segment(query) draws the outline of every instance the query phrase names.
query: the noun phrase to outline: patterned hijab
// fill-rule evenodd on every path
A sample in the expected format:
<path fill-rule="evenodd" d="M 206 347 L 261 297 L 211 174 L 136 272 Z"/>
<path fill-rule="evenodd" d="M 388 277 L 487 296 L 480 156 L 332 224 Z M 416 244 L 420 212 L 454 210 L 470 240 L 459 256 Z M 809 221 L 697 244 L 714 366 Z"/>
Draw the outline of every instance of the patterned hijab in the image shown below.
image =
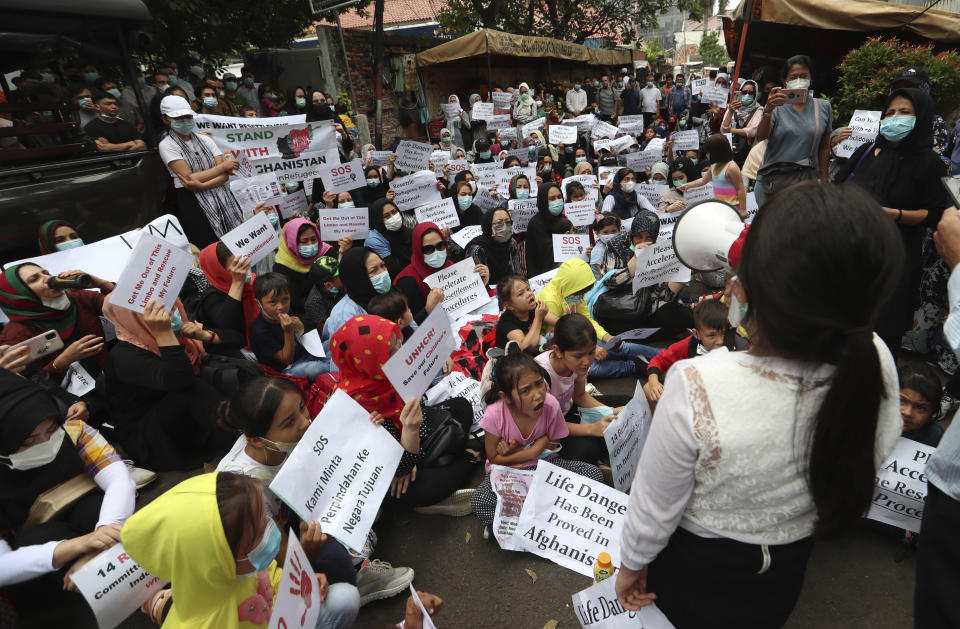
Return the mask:
<path fill-rule="evenodd" d="M 79 231 L 70 223 L 60 220 L 51 220 L 43 222 L 38 231 L 38 245 L 41 253 L 46 255 L 58 251 L 55 241 L 55 231 L 61 227 L 67 227 L 79 233 Z"/>
<path fill-rule="evenodd" d="M 55 310 L 43 304 L 40 298 L 20 277 L 18 273 L 19 269 L 29 266 L 39 266 L 32 263 L 24 263 L 7 267 L 0 276 L 0 308 L 11 321 L 24 322 L 46 330 L 56 330 L 64 342 L 72 337 L 76 326 L 77 308 L 72 298 L 70 307 L 65 310 Z"/>

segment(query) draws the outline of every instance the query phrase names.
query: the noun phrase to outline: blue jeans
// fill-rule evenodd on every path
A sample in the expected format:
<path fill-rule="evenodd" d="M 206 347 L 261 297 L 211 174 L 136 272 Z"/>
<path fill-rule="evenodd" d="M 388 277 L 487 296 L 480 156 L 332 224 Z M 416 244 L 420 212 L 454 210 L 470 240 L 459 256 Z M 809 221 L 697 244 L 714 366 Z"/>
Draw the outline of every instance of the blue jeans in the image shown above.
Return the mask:
<path fill-rule="evenodd" d="M 357 586 L 345 583 L 336 583 L 328 587 L 326 599 L 321 605 L 316 627 L 318 629 L 340 629 L 352 626 L 358 614 L 360 606 L 360 597 Z"/>
<path fill-rule="evenodd" d="M 603 361 L 594 361 L 588 372 L 588 378 L 597 378 L 601 379 L 622 377 L 636 375 L 636 364 L 633 359 L 641 355 L 649 360 L 661 350 L 637 343 L 623 342 L 613 350 L 607 350 L 608 359 Z"/>
<path fill-rule="evenodd" d="M 300 377 L 306 377 L 312 382 L 315 378 L 332 370 L 332 361 L 329 357 L 317 358 L 310 355 L 306 355 L 293 363 L 283 370 L 284 374 Z"/>

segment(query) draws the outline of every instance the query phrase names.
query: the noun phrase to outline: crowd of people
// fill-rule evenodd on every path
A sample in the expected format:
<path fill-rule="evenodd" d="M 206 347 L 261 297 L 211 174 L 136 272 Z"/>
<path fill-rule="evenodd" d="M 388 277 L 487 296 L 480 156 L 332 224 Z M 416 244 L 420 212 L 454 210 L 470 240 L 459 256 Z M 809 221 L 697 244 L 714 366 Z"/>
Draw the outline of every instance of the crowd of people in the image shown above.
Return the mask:
<path fill-rule="evenodd" d="M 6 264 L 0 277 L 0 307 L 8 320 L 0 335 L 0 627 L 16 626 L 17 612 L 43 603 L 58 589 L 76 590 L 70 575 L 118 541 L 145 570 L 172 583 L 142 606 L 151 621 L 167 626 L 241 627 L 266 625 L 283 566 L 288 530 L 298 531 L 323 597 L 318 627 L 351 627 L 363 604 L 407 592 L 415 571 L 375 557 L 376 533 L 354 550 L 300 518 L 268 488 L 331 393 L 345 391 L 404 449 L 381 509 L 447 516 L 476 515 L 490 538 L 498 500 L 490 481 L 491 464 L 532 469 L 543 459 L 599 483 L 612 483 L 604 433 L 631 398 L 601 394 L 596 384 L 610 378 L 635 378 L 655 412 L 633 483 L 622 536 L 617 592 L 624 607 L 636 610 L 654 601 L 676 627 L 784 625 L 795 605 L 815 537 L 848 530 L 869 507 L 875 475 L 900 435 L 936 447 L 960 391 L 954 269 L 960 257 L 960 217 L 940 178 L 960 168 L 960 149 L 936 110 L 923 68 L 904 68 L 889 88 L 877 136 L 842 160 L 835 149 L 852 134 L 834 118 L 830 101 L 813 96 L 813 79 L 825 71 L 803 54 L 743 81 L 726 73 L 586 76 L 554 88 L 524 84 L 446 98 L 456 111 L 439 133 L 430 162 L 440 197 L 452 199 L 459 226 L 422 221 L 396 201 L 398 137 L 382 167 L 341 104 L 317 89 L 259 82 L 251 71 L 217 76 L 170 61 L 136 77 L 141 93 L 88 65 L 34 67 L 21 73 L 13 101 L 69 100 L 93 151 L 143 150 L 145 121 L 162 131 L 158 151 L 169 172 L 175 211 L 196 263 L 174 305 L 152 300 L 141 314 L 110 300 L 115 283 L 93 276 L 84 288 L 59 289 L 42 263 Z M 329 193 L 320 178 L 286 184 L 285 195 L 309 189 L 307 210 L 285 219 L 273 205 L 245 212 L 228 185 L 239 166 L 193 120 L 200 114 L 265 118 L 297 114 L 332 125 L 341 162 L 362 159 L 365 175 L 353 191 Z M 455 371 L 481 382 L 481 420 L 471 399 L 402 399 L 382 367 L 446 297 L 427 278 L 468 258 L 497 304 L 498 316 L 468 321 L 460 331 L 464 343 L 435 374 L 436 382 Z M 923 534 L 907 538 L 919 549 L 917 627 L 960 625 L 950 594 L 960 585 L 955 525 L 960 524 L 960 430 L 953 428 L 927 468 L 931 483 Z M 739 236 L 725 271 L 694 271 L 690 282 L 663 282 L 634 290 L 631 281 L 649 248 L 670 239 L 668 226 L 706 185 L 751 225 Z M 232 253 L 221 236 L 259 212 L 266 215 L 280 242 L 276 253 L 256 263 Z M 320 209 L 369 208 L 369 237 L 325 242 L 316 221 Z M 39 255 L 84 246 L 83 226 L 55 219 L 38 226 Z M 165 471 L 195 472 L 207 468 L 136 511 L 136 491 Z M 471 114 L 497 92 L 511 92 L 510 135 Z M 591 246 L 561 262 L 554 250 L 554 235 L 585 234 Z M 437 453 L 431 436 L 450 420 L 458 427 L 454 452 Z M 947 376 L 944 390 L 937 366 L 903 359 L 920 337 Z M 574 226 L 564 206 L 580 201 L 592 202 L 592 221 Z M 487 184 L 476 164 L 511 169 L 506 187 Z M 52 332 L 59 348 L 36 356 L 24 341 Z M 79 395 L 67 385 L 77 365 L 97 381 Z M 552 124 L 576 128 L 576 142 L 550 142 Z M 408 600 L 405 628 L 422 627 L 419 606 Z M 720 102 L 690 88 L 699 79 L 727 96 Z M 637 327 L 656 330 L 643 344 L 618 335 Z M 312 355 L 300 338 L 317 331 L 324 356 Z M 696 132 L 696 148 L 677 149 L 681 130 Z M 421 592 L 429 614 L 441 610 L 441 598 Z M 50 111 L 30 113 L 14 124 L 35 124 Z M 75 268 L 54 274 L 67 283 L 85 272 Z M 21 144 L 53 141 L 32 133 Z M 448 161 L 469 166 L 453 175 Z M 59 505 L 41 517 L 37 505 Z"/>

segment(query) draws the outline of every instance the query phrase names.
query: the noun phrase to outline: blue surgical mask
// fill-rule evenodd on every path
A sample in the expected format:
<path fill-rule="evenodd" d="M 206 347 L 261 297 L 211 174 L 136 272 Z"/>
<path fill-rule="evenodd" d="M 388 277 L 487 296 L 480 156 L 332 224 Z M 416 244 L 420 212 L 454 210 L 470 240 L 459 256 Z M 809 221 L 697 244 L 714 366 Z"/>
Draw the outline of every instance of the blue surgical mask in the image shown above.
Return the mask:
<path fill-rule="evenodd" d="M 296 182 L 288 182 L 284 184 L 287 191 L 288 192 L 294 192 L 298 190 L 299 184 Z"/>
<path fill-rule="evenodd" d="M 568 303 L 575 304 L 579 303 L 581 299 L 581 295 L 577 294 L 576 295 L 572 295 L 565 297 L 565 301 Z"/>
<path fill-rule="evenodd" d="M 74 239 L 58 243 L 57 242 L 55 246 L 58 251 L 61 251 L 75 248 L 80 247 L 84 245 L 83 240 L 78 238 Z"/>
<path fill-rule="evenodd" d="M 586 157 L 584 156 L 577 156 L 575 159 L 575 163 L 580 164 L 578 163 L 582 163 L 586 161 Z"/>
<path fill-rule="evenodd" d="M 367 178 L 366 181 L 368 187 L 375 187 L 379 185 L 380 183 L 380 179 L 378 178 Z"/>
<path fill-rule="evenodd" d="M 112 121 L 117 120 L 118 116 L 117 115 L 113 115 L 102 112 L 101 111 L 100 116 L 100 117 L 107 121 Z"/>
<path fill-rule="evenodd" d="M 234 81 L 228 81 L 224 83 L 225 89 L 229 92 L 234 92 L 236 91 L 238 87 L 238 83 Z"/>
<path fill-rule="evenodd" d="M 445 249 L 441 251 L 434 251 L 433 253 L 424 255 L 424 262 L 429 266 L 433 268 L 441 268 L 446 260 L 447 253 Z"/>
<path fill-rule="evenodd" d="M 176 75 L 172 74 L 167 76 L 169 77 L 168 78 L 170 86 L 176 86 L 178 81 L 178 77 Z"/>
<path fill-rule="evenodd" d="M 525 199 L 529 198 L 530 194 L 530 193 L 529 189 L 517 189 L 516 191 L 516 195 L 518 199 Z"/>
<path fill-rule="evenodd" d="M 254 79 L 250 77 L 245 77 L 242 79 L 244 86 L 245 86 L 249 88 L 253 87 L 254 83 Z"/>
<path fill-rule="evenodd" d="M 370 282 L 377 293 L 382 294 L 387 293 L 391 287 L 391 279 L 388 271 L 384 271 L 377 275 L 370 277 Z"/>
<path fill-rule="evenodd" d="M 559 215 L 563 212 L 564 206 L 563 199 L 556 199 L 548 202 L 548 209 L 551 214 L 555 216 Z"/>
<path fill-rule="evenodd" d="M 95 72 L 88 72 L 84 74 L 84 78 L 87 83 L 92 83 L 100 77 L 99 73 Z"/>
<path fill-rule="evenodd" d="M 340 289 L 339 288 L 335 286 L 331 286 L 327 291 L 329 293 L 335 295 L 340 293 Z"/>
<path fill-rule="evenodd" d="M 684 185 L 688 182 L 685 180 L 673 180 L 672 182 L 674 187 L 676 188 L 680 186 Z"/>
<path fill-rule="evenodd" d="M 276 226 L 279 222 L 279 216 L 277 213 L 273 212 L 268 212 L 267 215 L 268 219 L 271 224 L 271 225 Z"/>
<path fill-rule="evenodd" d="M 216 107 L 218 103 L 217 98 L 213 97 L 203 97 L 203 105 L 211 109 Z"/>
<path fill-rule="evenodd" d="M 754 103 L 755 99 L 754 94 L 741 94 L 741 103 L 748 106 Z"/>
<path fill-rule="evenodd" d="M 580 90 L 581 88 L 581 84 L 575 84 L 574 87 L 575 90 Z"/>
<path fill-rule="evenodd" d="M 473 197 L 469 195 L 465 196 L 458 196 L 457 199 L 458 205 L 460 209 L 465 211 L 472 205 L 473 201 Z"/>
<path fill-rule="evenodd" d="M 600 407 L 584 408 L 579 406 L 579 412 L 581 420 L 581 424 L 593 424 L 603 418 L 615 414 L 612 408 L 608 406 L 598 406 Z"/>
<path fill-rule="evenodd" d="M 489 159 L 491 156 L 491 151 L 484 151 L 479 153 L 479 157 L 482 159 Z"/>
<path fill-rule="evenodd" d="M 296 98 L 295 101 L 297 107 L 300 108 L 304 108 L 306 105 L 306 100 L 303 98 Z"/>
<path fill-rule="evenodd" d="M 119 89 L 115 88 L 111 88 L 111 89 L 105 91 L 109 94 L 112 95 L 115 99 L 119 99 L 121 97 L 121 93 Z"/>
<path fill-rule="evenodd" d="M 137 81 L 141 86 L 145 86 L 146 84 L 146 78 L 142 76 L 138 77 L 137 76 Z"/>
<path fill-rule="evenodd" d="M 175 309 L 171 312 L 170 317 L 171 329 L 174 334 L 178 334 L 182 328 L 183 322 L 179 310 Z"/>
<path fill-rule="evenodd" d="M 552 164 L 544 164 L 543 167 L 543 171 L 546 172 L 551 172 L 552 170 Z"/>
<path fill-rule="evenodd" d="M 899 142 L 909 135 L 915 126 L 916 116 L 910 115 L 894 115 L 881 120 L 879 133 L 888 140 L 894 142 Z"/>
<path fill-rule="evenodd" d="M 192 134 L 195 128 L 195 123 L 192 117 L 187 119 L 179 120 L 171 120 L 171 128 L 176 132 L 182 135 L 188 135 Z"/>
<path fill-rule="evenodd" d="M 56 78 L 54 74 L 50 73 L 41 73 L 41 78 L 44 83 L 51 84 L 55 82 Z"/>
<path fill-rule="evenodd" d="M 266 527 L 260 541 L 255 548 L 250 551 L 246 558 L 250 563 L 254 570 L 250 573 L 238 574 L 236 578 L 247 578 L 267 569 L 279 551 L 282 539 L 281 533 L 272 518 L 268 518 Z"/>
<path fill-rule="evenodd" d="M 339 209 L 340 208 L 356 208 L 355 203 L 351 201 L 346 201 L 348 202 L 343 202 L 338 204 Z"/>
<path fill-rule="evenodd" d="M 85 98 L 81 98 L 78 102 L 78 105 L 82 108 L 86 108 L 90 107 L 92 103 L 92 99 L 88 97 L 83 97 Z"/>
<path fill-rule="evenodd" d="M 446 144 L 450 144 L 452 142 L 452 138 L 449 136 L 443 136 L 441 139 L 442 143 Z"/>
<path fill-rule="evenodd" d="M 311 245 L 302 245 L 298 246 L 299 255 L 303 258 L 313 258 L 318 253 L 319 249 L 319 244 L 313 244 Z"/>

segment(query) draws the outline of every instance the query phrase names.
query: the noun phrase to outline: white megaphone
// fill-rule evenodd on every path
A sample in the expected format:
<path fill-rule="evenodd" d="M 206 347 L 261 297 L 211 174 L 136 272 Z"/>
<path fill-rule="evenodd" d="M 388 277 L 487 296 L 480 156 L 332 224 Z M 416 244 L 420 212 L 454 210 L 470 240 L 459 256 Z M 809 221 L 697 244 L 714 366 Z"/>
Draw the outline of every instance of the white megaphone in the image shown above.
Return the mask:
<path fill-rule="evenodd" d="M 731 268 L 728 261 L 728 256 L 731 245 L 737 240 L 744 227 L 743 220 L 736 209 L 727 203 L 715 200 L 707 200 L 695 204 L 686 209 L 677 221 L 673 234 L 674 249 L 679 260 L 686 266 L 695 271 L 708 272 Z"/>

